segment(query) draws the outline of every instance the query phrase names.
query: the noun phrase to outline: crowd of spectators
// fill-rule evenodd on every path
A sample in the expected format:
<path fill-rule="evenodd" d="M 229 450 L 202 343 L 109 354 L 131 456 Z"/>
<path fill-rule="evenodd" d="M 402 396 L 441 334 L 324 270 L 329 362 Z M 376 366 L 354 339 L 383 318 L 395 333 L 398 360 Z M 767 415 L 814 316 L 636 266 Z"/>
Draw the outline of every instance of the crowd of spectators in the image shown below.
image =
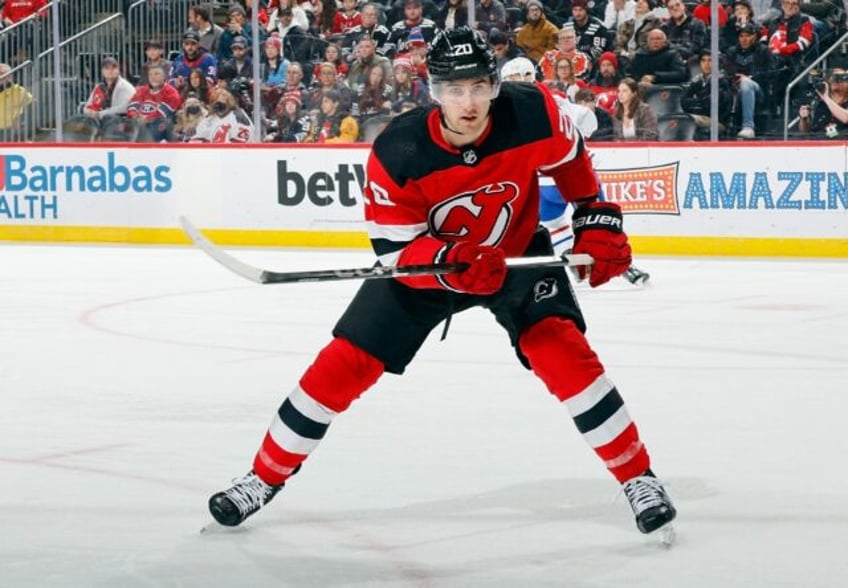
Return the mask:
<path fill-rule="evenodd" d="M 230 5 L 224 14 L 203 3 L 192 6 L 180 47 L 171 47 L 153 37 L 144 44 L 145 63 L 138 71 L 122 72 L 120 63 L 110 56 L 103 60 L 101 78 L 82 107 L 75 123 L 113 139 L 123 132 L 140 141 L 322 143 L 368 141 L 395 115 L 429 103 L 426 61 L 427 45 L 439 28 L 470 24 L 487 37 L 501 67 L 520 57 L 532 65 L 535 80 L 544 83 L 565 100 L 590 110 L 606 130 L 592 139 L 628 141 L 697 139 L 708 137 L 713 110 L 710 98 L 711 76 L 719 75 L 718 123 L 722 138 L 751 139 L 768 135 L 770 126 L 779 119 L 788 83 L 846 30 L 844 0 L 734 0 L 718 5 L 721 59 L 715 64 L 709 51 L 710 0 L 695 4 L 671 0 L 475 0 L 475 22 L 469 23 L 468 0 L 388 0 L 358 4 L 356 0 L 248 0 Z M 848 79 L 845 48 L 831 55 L 832 68 L 794 87 L 791 104 L 799 136 L 848 138 Z M 258 9 L 258 30 L 251 28 L 251 10 Z M 16 4 L 40 4 L 7 0 L 0 16 Z M 259 60 L 259 79 L 253 79 L 253 61 Z M 260 86 L 260 104 L 254 104 L 254 87 Z M 259 55 L 252 55 L 254 37 L 259 41 Z M 262 128 L 253 127 L 256 108 Z M 0 104 L 5 83 L 0 76 Z M 690 121 L 690 133 L 680 130 Z"/>

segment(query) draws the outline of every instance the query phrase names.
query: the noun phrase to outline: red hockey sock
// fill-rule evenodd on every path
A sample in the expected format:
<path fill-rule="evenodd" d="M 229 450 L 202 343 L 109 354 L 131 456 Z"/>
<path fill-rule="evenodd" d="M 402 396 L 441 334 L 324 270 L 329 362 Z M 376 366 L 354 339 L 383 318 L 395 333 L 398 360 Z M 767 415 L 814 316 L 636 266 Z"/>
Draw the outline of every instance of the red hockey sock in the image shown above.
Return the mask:
<path fill-rule="evenodd" d="M 641 474 L 650 467 L 649 456 L 617 390 L 605 374 L 603 366 L 583 335 L 571 321 L 557 317 L 548 317 L 530 327 L 521 335 L 519 346 L 532 368 L 552 393 L 566 404 L 579 431 L 616 479 L 622 482 Z"/>
<path fill-rule="evenodd" d="M 324 436 L 334 417 L 348 408 L 351 403 L 376 382 L 384 370 L 383 365 L 374 357 L 342 338 L 336 338 L 320 352 L 312 365 L 307 369 L 298 386 L 286 399 L 275 414 L 270 427 L 254 460 L 254 471 L 266 483 L 276 485 L 283 483 L 308 456 Z"/>

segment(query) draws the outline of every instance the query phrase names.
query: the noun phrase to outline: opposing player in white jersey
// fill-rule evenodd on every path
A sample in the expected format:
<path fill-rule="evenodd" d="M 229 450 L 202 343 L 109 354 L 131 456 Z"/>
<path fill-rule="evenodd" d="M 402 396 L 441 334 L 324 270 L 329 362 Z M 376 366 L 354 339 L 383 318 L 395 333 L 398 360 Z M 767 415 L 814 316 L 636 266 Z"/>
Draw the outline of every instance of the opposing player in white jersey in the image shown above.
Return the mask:
<path fill-rule="evenodd" d="M 560 255 L 572 250 L 574 236 L 571 226 L 571 216 L 568 212 L 568 203 L 564 201 L 552 179 L 540 175 L 540 222 L 550 232 L 555 254 Z M 573 102 L 565 97 L 555 94 L 554 97 L 560 109 L 569 116 L 584 138 L 588 139 L 598 128 L 597 118 L 591 109 Z M 536 72 L 533 64 L 528 58 L 518 57 L 505 63 L 500 70 L 503 82 L 534 82 Z M 650 274 L 631 265 L 622 276 L 635 285 L 644 284 L 649 280 Z M 603 200 L 603 189 L 598 197 Z"/>

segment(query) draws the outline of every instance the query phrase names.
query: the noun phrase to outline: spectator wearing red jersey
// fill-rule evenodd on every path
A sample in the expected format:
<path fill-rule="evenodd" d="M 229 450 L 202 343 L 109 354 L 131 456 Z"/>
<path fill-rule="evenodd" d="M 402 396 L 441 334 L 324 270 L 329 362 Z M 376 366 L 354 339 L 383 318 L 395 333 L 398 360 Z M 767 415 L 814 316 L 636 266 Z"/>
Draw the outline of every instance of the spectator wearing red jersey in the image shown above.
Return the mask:
<path fill-rule="evenodd" d="M 706 27 L 710 27 L 711 23 L 711 0 L 702 0 L 692 11 L 692 17 L 704 23 Z M 723 4 L 719 4 L 718 11 L 719 26 L 724 27 L 728 21 L 729 16 Z"/>
<path fill-rule="evenodd" d="M 606 52 L 601 55 L 598 64 L 598 70 L 596 74 L 589 83 L 589 88 L 596 97 L 596 105 L 611 115 L 614 114 L 618 92 L 618 88 L 621 78 L 619 71 L 619 64 L 615 54 L 611 52 Z"/>
<path fill-rule="evenodd" d="M 181 98 L 177 89 L 170 85 L 165 83 L 166 77 L 165 69 L 160 66 L 151 66 L 148 70 L 148 77 L 147 84 L 139 86 L 130 101 L 127 112 L 129 118 L 138 119 L 150 134 L 150 140 L 154 142 L 168 141 L 176 112 L 181 104 Z"/>
<path fill-rule="evenodd" d="M 334 16 L 331 32 L 332 36 L 347 34 L 352 28 L 362 24 L 362 15 L 357 9 L 357 0 L 342 0 L 342 10 L 337 12 Z"/>
<path fill-rule="evenodd" d="M 7 27 L 14 24 L 34 14 L 48 4 L 48 0 L 7 0 L 0 11 L 0 18 Z"/>

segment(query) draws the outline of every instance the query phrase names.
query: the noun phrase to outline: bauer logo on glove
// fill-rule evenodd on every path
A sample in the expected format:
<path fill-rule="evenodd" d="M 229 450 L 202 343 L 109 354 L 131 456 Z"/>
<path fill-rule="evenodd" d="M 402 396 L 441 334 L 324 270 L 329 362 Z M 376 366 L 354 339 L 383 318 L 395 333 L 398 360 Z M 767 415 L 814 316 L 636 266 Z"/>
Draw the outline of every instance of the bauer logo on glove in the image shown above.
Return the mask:
<path fill-rule="evenodd" d="M 623 227 L 621 208 L 616 204 L 609 202 L 594 202 L 578 207 L 573 214 L 572 221 L 574 233 L 573 253 L 584 253 L 592 256 L 594 263 L 591 267 L 578 267 L 578 275 L 581 280 L 588 277 L 590 286 L 597 287 L 624 273 L 632 262 L 630 245 Z"/>

